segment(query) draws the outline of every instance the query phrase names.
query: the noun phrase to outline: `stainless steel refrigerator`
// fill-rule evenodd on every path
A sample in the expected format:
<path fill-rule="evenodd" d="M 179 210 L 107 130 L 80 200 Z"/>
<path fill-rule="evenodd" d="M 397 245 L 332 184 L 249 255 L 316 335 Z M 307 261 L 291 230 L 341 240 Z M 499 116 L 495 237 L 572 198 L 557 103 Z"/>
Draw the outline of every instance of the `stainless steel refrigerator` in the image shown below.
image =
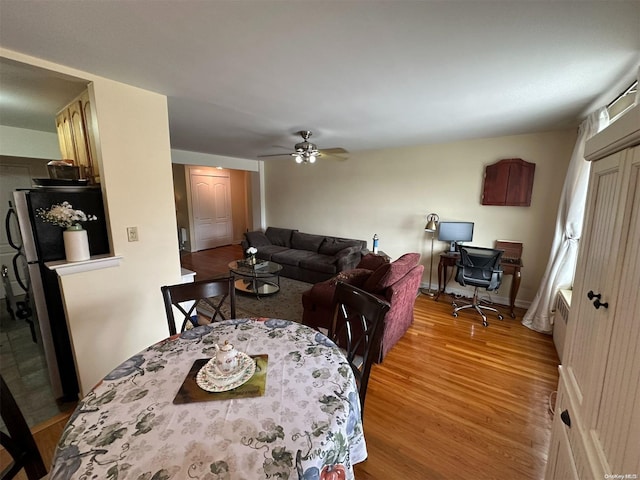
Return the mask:
<path fill-rule="evenodd" d="M 69 400 L 77 399 L 79 390 L 77 377 L 61 292 L 57 274 L 45 266 L 46 262 L 61 260 L 65 258 L 62 228 L 43 221 L 37 214 L 39 209 L 48 209 L 53 205 L 67 201 L 75 208 L 98 217 L 96 221 L 85 222 L 83 226 L 88 232 L 90 255 L 110 253 L 101 191 L 98 187 L 73 187 L 53 187 L 18 190 L 14 192 L 14 205 L 25 255 L 28 266 L 30 292 L 35 308 L 38 326 L 53 392 L 56 399 Z"/>

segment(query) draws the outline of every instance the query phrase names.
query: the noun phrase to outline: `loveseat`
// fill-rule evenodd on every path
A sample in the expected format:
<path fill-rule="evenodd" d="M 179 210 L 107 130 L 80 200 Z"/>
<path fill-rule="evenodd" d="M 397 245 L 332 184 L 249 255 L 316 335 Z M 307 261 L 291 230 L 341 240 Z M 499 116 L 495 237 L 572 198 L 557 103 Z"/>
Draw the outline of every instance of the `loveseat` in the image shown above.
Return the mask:
<path fill-rule="evenodd" d="M 385 318 L 381 352 L 376 360 L 380 363 L 389 351 L 405 333 L 413 321 L 413 309 L 425 266 L 417 264 L 421 255 L 417 253 L 408 253 L 391 262 L 385 257 L 369 253 L 363 257 L 355 269 L 342 272 L 330 279 L 316 284 L 302 295 L 303 311 L 302 323 L 316 329 L 328 329 L 333 317 L 332 301 L 336 283 L 340 281 L 354 285 L 387 301 L 392 305 Z"/>
<path fill-rule="evenodd" d="M 282 265 L 284 269 L 279 273 L 283 276 L 310 283 L 317 283 L 328 279 L 342 271 L 354 268 L 360 261 L 367 245 L 366 241 L 329 236 L 304 233 L 294 229 L 268 227 L 265 232 L 260 231 L 246 232 L 242 244 L 244 252 L 251 246 L 257 249 L 256 258 L 264 260 L 272 261 Z"/>

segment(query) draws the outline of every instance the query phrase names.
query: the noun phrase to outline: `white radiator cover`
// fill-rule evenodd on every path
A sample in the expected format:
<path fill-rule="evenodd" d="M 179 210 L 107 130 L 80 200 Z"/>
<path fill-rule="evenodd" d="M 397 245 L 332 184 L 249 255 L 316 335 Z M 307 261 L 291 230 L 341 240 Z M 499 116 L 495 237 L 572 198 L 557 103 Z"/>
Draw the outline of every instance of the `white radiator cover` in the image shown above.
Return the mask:
<path fill-rule="evenodd" d="M 569 317 L 570 308 L 571 304 L 572 290 L 566 289 L 561 289 L 557 295 L 554 313 L 553 340 L 561 364 L 563 354 L 567 324 Z"/>

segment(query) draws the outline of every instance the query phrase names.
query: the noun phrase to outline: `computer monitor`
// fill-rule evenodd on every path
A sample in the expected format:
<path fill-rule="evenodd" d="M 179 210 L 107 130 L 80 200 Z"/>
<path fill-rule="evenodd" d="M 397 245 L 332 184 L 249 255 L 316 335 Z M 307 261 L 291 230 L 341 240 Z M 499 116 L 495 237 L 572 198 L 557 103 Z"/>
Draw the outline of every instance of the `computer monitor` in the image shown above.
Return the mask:
<path fill-rule="evenodd" d="M 439 223 L 438 236 L 438 241 L 443 241 L 450 242 L 450 252 L 456 252 L 456 245 L 461 242 L 469 242 L 473 240 L 473 236 L 474 222 L 443 222 L 445 221 Z"/>

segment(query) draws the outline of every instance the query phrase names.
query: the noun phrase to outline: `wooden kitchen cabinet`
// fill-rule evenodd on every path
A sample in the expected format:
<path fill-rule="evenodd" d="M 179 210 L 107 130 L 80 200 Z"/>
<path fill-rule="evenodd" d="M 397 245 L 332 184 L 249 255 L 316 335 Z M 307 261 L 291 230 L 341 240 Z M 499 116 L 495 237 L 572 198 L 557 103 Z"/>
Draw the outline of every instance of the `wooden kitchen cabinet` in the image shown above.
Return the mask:
<path fill-rule="evenodd" d="M 564 364 L 560 368 L 560 379 L 546 476 L 546 480 L 572 478 L 582 479 L 621 478 L 637 478 L 640 474 L 640 321 L 640 295 L 638 291 L 640 280 L 640 105 L 588 142 L 585 157 L 592 162 L 583 232 L 581 239 L 565 344 Z"/>
<path fill-rule="evenodd" d="M 88 179 L 90 183 L 100 183 L 100 177 L 96 154 L 95 135 L 93 128 L 93 113 L 88 91 L 85 91 L 57 114 L 56 123 L 61 154 L 63 159 L 73 160 L 74 165 L 79 167 L 80 178 Z"/>

